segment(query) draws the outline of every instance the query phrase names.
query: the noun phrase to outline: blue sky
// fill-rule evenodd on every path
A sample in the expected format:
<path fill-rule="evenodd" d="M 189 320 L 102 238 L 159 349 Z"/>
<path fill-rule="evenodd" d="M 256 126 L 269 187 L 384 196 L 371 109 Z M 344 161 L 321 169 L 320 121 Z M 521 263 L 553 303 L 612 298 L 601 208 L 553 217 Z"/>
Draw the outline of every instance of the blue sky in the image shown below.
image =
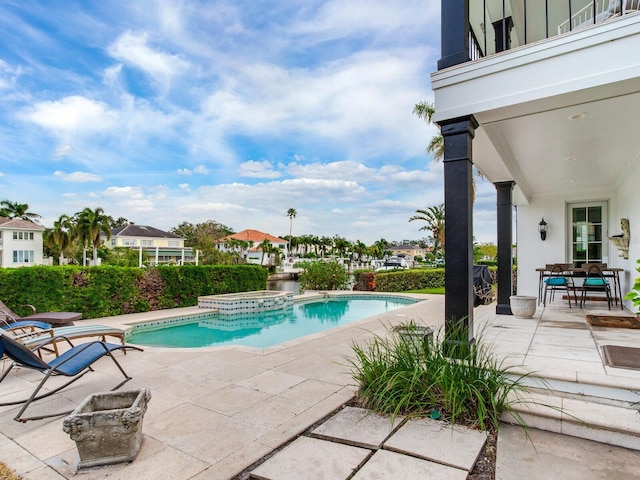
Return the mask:
<path fill-rule="evenodd" d="M 0 198 L 30 204 L 30 210 L 43 216 L 42 224 L 49 227 L 62 213 L 70 215 L 87 207 L 102 207 L 108 215 L 167 230 L 185 221 L 197 223 L 212 219 L 239 231 L 250 227 L 276 235 L 289 234 L 288 208 L 297 209 L 292 234 L 339 235 L 370 244 L 381 238 L 392 240 L 426 237 L 418 222 L 407 222 L 415 210 L 443 202 L 443 167 L 425 154 L 425 146 L 437 130 L 411 114 L 415 102 L 433 99 L 429 77 L 439 57 L 439 0 L 230 0 L 226 1 L 134 0 L 130 1 L 0 0 Z M 476 240 L 495 241 L 495 190 L 488 181 L 479 181 L 474 215 Z"/>

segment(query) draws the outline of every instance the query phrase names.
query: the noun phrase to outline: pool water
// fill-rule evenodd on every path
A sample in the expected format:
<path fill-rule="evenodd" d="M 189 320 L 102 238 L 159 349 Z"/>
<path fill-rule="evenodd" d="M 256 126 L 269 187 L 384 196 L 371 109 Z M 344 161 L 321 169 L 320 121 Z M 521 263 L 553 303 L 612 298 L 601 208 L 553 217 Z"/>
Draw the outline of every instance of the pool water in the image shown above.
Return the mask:
<path fill-rule="evenodd" d="M 264 348 L 380 314 L 414 303 L 414 300 L 401 298 L 365 298 L 333 299 L 307 303 L 295 304 L 282 310 L 246 315 L 221 316 L 214 314 L 186 322 L 168 323 L 160 329 L 156 325 L 152 328 L 135 328 L 127 338 L 128 343 L 140 345 L 170 347 L 195 347 L 241 345 L 253 347 Z"/>

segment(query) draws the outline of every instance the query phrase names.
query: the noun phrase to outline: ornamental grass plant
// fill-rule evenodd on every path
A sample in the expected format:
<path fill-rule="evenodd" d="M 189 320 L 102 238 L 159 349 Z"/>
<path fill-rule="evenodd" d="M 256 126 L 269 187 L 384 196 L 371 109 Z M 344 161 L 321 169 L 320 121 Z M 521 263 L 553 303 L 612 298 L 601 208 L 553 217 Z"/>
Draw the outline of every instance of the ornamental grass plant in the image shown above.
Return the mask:
<path fill-rule="evenodd" d="M 348 359 L 352 377 L 359 386 L 357 399 L 361 406 L 382 414 L 430 417 L 489 431 L 497 430 L 501 413 L 509 409 L 519 423 L 524 426 L 524 420 L 510 408 L 520 401 L 524 389 L 523 380 L 528 374 L 513 373 L 511 367 L 506 367 L 492 352 L 491 348 L 479 339 L 472 345 L 445 341 L 441 330 L 433 340 L 415 340 L 391 331 L 386 337 L 377 336 L 363 345 L 353 343 L 352 348 L 355 356 Z M 460 332 L 448 332 L 448 338 L 466 338 Z M 402 326 L 409 331 L 420 328 L 413 322 Z"/>

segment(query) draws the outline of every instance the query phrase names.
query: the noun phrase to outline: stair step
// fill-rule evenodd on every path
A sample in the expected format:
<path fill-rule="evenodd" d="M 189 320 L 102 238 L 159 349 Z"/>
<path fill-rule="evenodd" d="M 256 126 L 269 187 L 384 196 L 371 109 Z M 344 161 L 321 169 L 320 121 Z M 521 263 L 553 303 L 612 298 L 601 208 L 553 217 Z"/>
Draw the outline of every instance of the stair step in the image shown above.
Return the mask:
<path fill-rule="evenodd" d="M 569 435 L 636 450 L 640 450 L 640 415 L 637 407 L 632 403 L 614 399 L 607 399 L 600 397 L 581 396 L 571 393 L 544 390 L 531 387 L 513 407 L 511 412 L 504 413 L 501 419 L 508 423 L 519 424 L 521 419 L 527 426 L 562 434 Z"/>

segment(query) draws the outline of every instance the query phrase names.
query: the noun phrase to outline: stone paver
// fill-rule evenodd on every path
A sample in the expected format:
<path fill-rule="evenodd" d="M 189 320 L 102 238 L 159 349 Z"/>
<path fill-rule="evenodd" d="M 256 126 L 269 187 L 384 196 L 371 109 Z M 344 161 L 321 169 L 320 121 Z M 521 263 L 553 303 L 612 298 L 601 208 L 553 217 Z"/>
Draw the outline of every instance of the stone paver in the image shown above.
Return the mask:
<path fill-rule="evenodd" d="M 297 439 L 277 454 L 252 472 L 252 477 L 263 480 L 344 480 L 356 470 L 365 460 L 371 454 L 370 450 L 302 436 Z"/>
<path fill-rule="evenodd" d="M 403 417 L 398 417 L 392 422 L 390 417 L 377 415 L 366 409 L 351 407 L 346 407 L 312 431 L 313 435 L 330 440 L 336 440 L 356 446 L 375 449 L 380 447 L 383 443 L 400 423 Z"/>
<path fill-rule="evenodd" d="M 471 471 L 486 440 L 486 433 L 457 426 L 450 426 L 437 421 L 427 420 L 415 420 L 406 423 L 384 443 L 384 448 L 401 453 L 406 453 L 447 465 Z"/>
<path fill-rule="evenodd" d="M 379 450 L 373 456 L 356 474 L 352 480 L 374 480 L 407 479 L 452 480 L 465 480 L 467 477 L 467 471 L 439 464 L 425 460 L 389 451 Z"/>

